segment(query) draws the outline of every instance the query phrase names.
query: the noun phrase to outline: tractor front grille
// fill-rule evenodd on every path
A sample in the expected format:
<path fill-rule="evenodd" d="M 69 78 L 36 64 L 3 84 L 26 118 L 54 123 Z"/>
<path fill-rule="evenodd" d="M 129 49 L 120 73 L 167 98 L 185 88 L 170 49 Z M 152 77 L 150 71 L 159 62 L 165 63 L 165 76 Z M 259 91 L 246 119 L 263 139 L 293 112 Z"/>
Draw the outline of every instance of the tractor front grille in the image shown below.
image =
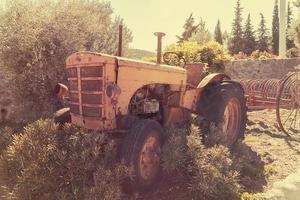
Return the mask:
<path fill-rule="evenodd" d="M 100 66 L 76 66 L 68 68 L 67 71 L 68 78 L 70 91 L 69 97 L 70 101 L 70 110 L 72 114 L 79 115 L 86 117 L 91 117 L 102 118 L 103 114 L 103 107 L 104 75 L 104 70 L 103 66 L 99 65 Z"/>

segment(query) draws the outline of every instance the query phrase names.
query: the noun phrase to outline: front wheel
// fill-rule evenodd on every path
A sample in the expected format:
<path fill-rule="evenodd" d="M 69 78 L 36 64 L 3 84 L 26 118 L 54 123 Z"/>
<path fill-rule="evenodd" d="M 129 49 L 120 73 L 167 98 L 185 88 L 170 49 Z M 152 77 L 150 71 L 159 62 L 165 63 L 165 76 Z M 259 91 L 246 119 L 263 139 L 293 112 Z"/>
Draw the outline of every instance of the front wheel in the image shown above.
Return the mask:
<path fill-rule="evenodd" d="M 128 181 L 130 186 L 130 190 L 143 190 L 149 188 L 156 180 L 159 174 L 160 170 L 160 162 L 162 142 L 163 129 L 159 123 L 153 120 L 141 119 L 136 122 L 131 128 L 122 145 L 122 153 L 125 160 L 128 166 L 133 167 L 133 178 Z"/>
<path fill-rule="evenodd" d="M 216 141 L 221 141 L 221 143 L 229 147 L 231 147 L 236 143 L 239 138 L 243 138 L 245 130 L 246 124 L 246 103 L 243 89 L 239 83 L 232 81 L 224 81 L 211 85 L 205 89 L 198 103 L 198 111 L 204 118 L 200 126 L 204 143 L 207 141 L 210 136 L 214 134 L 213 132 L 220 132 L 219 137 L 223 138 L 215 138 Z M 210 128 L 213 124 L 217 128 Z"/>

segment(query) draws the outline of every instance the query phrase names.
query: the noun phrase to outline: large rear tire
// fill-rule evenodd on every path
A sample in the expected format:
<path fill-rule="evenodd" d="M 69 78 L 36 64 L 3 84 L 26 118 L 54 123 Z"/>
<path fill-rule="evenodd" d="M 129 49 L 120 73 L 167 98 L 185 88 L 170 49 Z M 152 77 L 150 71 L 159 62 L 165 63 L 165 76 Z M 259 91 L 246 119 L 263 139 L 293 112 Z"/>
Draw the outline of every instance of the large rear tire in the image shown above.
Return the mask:
<path fill-rule="evenodd" d="M 213 123 L 221 133 L 222 143 L 230 148 L 240 139 L 244 138 L 244 134 L 246 126 L 246 110 L 246 104 L 243 87 L 239 83 L 232 81 L 220 81 L 222 82 L 215 83 L 208 86 L 202 93 L 197 106 L 198 112 L 203 118 L 200 124 L 200 127 L 204 144 L 207 138 L 213 133 L 211 127 Z"/>
<path fill-rule="evenodd" d="M 160 171 L 160 162 L 162 143 L 163 130 L 160 124 L 153 120 L 145 119 L 141 119 L 136 122 L 132 127 L 123 142 L 122 147 L 122 156 L 129 167 L 133 167 L 133 177 L 126 182 L 127 189 L 132 190 L 143 190 L 147 189 L 153 185 L 157 179 Z"/>

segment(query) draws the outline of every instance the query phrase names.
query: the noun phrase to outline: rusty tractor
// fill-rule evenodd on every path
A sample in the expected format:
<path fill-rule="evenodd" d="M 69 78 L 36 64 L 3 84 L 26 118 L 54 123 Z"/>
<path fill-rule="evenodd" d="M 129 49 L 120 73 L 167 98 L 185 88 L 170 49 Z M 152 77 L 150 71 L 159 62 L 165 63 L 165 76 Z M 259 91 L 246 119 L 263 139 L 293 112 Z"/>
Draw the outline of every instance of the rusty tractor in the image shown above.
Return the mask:
<path fill-rule="evenodd" d="M 71 55 L 66 59 L 66 68 L 69 88 L 61 84 L 57 85 L 56 90 L 57 95 L 61 98 L 68 92 L 69 100 L 69 108 L 64 108 L 56 113 L 57 122 L 70 122 L 86 129 L 99 131 L 109 134 L 115 134 L 122 135 L 121 146 L 121 155 L 128 165 L 133 166 L 135 176 L 129 181 L 133 188 L 140 189 L 145 189 L 152 185 L 158 177 L 160 166 L 160 158 L 163 141 L 164 128 L 187 122 L 192 113 L 197 114 L 207 124 L 215 123 L 222 130 L 226 143 L 230 148 L 239 138 L 243 138 L 246 122 L 246 103 L 242 86 L 237 82 L 233 81 L 226 75 L 221 73 L 211 74 L 201 79 L 203 64 L 187 64 L 182 67 L 140 61 L 98 53 L 88 52 L 79 52 Z M 202 133 L 209 134 L 209 130 Z"/>

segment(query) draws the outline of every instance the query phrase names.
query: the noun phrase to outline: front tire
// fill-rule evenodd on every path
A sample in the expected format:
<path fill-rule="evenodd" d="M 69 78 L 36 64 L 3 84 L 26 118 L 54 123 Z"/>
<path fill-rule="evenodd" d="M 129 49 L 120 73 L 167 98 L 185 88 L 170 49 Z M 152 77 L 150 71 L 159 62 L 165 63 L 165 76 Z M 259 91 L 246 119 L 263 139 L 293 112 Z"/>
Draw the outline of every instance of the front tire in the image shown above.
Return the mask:
<path fill-rule="evenodd" d="M 155 181 L 156 181 L 160 171 L 160 162 L 162 143 L 163 130 L 160 124 L 154 120 L 142 119 L 136 122 L 132 127 L 124 140 L 122 147 L 122 154 L 125 161 L 129 167 L 133 167 L 133 176 L 128 182 L 127 186 L 131 190 L 143 190 L 147 189 L 152 186 Z"/>
<path fill-rule="evenodd" d="M 244 95 L 244 91 L 242 87 L 239 83 L 232 81 L 224 81 L 216 83 L 209 86 L 204 90 L 200 99 L 198 103 L 198 113 L 204 117 L 201 123 L 200 122 L 200 127 L 204 143 L 206 143 L 207 138 L 208 138 L 213 134 L 211 128 L 213 124 L 217 127 L 218 131 L 222 133 L 221 138 L 222 143 L 230 148 L 240 139 L 244 137 L 244 134 L 246 126 L 246 103 Z"/>

